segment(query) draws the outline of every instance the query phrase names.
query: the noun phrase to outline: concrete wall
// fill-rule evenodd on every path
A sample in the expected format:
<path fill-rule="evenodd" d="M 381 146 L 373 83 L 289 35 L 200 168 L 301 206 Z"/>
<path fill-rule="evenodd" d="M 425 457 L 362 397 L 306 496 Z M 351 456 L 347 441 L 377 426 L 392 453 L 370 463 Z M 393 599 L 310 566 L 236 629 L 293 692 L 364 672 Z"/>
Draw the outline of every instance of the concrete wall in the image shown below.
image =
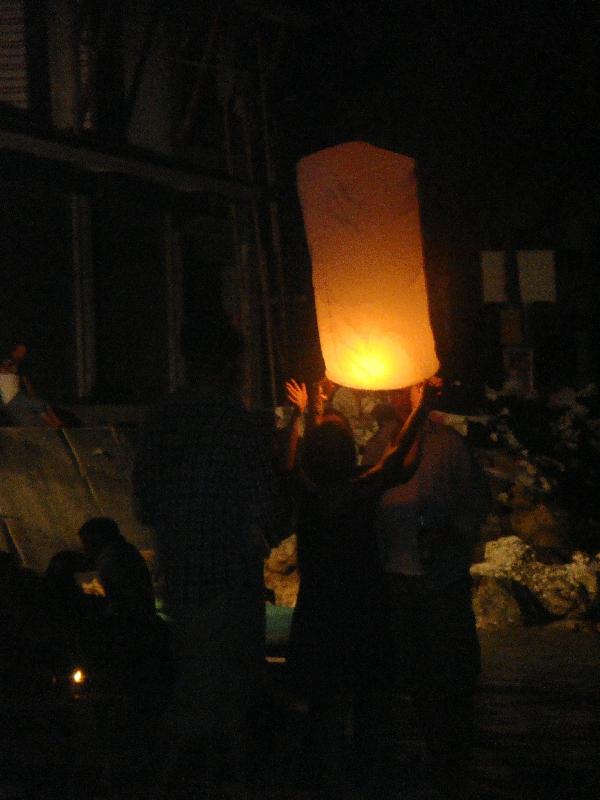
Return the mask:
<path fill-rule="evenodd" d="M 60 550 L 79 548 L 77 532 L 82 523 L 93 516 L 111 516 L 118 522 L 125 537 L 142 550 L 153 551 L 152 531 L 136 521 L 132 503 L 131 480 L 135 431 L 111 427 L 88 427 L 57 431 L 40 428 L 0 428 L 0 550 L 16 550 L 25 565 L 42 572 L 52 555 Z"/>

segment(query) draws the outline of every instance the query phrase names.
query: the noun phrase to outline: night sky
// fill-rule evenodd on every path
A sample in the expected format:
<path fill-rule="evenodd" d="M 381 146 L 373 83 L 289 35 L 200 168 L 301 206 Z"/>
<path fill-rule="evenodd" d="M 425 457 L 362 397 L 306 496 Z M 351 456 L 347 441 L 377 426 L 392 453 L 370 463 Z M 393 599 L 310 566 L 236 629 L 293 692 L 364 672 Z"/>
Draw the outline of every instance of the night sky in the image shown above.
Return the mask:
<path fill-rule="evenodd" d="M 289 156 L 291 186 L 294 161 L 310 152 L 345 141 L 360 139 L 413 156 L 417 160 L 427 240 L 432 245 L 428 268 L 441 288 L 440 319 L 447 317 L 447 278 L 454 288 L 456 312 L 466 327 L 457 339 L 471 342 L 476 321 L 474 299 L 471 318 L 465 311 L 466 292 L 472 293 L 474 285 L 455 281 L 465 270 L 465 253 L 509 247 L 585 250 L 585 266 L 577 280 L 586 284 L 586 296 L 599 292 L 596 254 L 600 251 L 598 179 L 600 109 L 597 90 L 600 71 L 600 4 L 591 0 L 551 2 L 433 2 L 319 2 L 302 3 L 313 23 L 291 34 L 293 45 L 285 50 L 271 102 L 281 125 L 280 139 Z M 471 352 L 456 357 L 461 364 L 474 360 Z M 453 354 L 461 350 L 456 341 L 448 346 Z M 567 268 L 570 284 L 575 279 L 570 262 Z M 472 275 L 479 274 L 478 264 L 471 264 Z"/>
<path fill-rule="evenodd" d="M 287 143 L 298 155 L 350 138 L 363 138 L 386 145 L 390 143 L 419 159 L 436 164 L 449 180 L 468 181 L 470 191 L 481 194 L 490 180 L 506 184 L 507 191 L 525 184 L 564 191 L 590 185 L 596 168 L 595 153 L 599 115 L 597 81 L 600 70 L 600 5 L 594 1 L 525 2 L 369 2 L 337 3 L 327 0 L 302 4 L 313 16 L 313 24 L 297 34 L 299 46 L 286 53 L 279 88 Z"/>

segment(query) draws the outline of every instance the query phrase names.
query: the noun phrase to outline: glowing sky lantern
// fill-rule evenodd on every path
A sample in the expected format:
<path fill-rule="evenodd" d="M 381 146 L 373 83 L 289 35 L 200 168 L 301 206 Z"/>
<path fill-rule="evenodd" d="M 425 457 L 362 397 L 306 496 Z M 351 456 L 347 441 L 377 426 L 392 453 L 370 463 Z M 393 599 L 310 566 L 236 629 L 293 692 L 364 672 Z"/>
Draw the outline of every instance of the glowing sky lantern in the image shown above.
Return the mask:
<path fill-rule="evenodd" d="M 298 163 L 298 187 L 311 257 L 319 334 L 327 376 L 331 381 L 352 388 L 372 390 L 388 390 L 412 385 L 432 376 L 439 368 L 429 318 L 414 160 L 359 141 L 322 150 L 303 159 Z"/>

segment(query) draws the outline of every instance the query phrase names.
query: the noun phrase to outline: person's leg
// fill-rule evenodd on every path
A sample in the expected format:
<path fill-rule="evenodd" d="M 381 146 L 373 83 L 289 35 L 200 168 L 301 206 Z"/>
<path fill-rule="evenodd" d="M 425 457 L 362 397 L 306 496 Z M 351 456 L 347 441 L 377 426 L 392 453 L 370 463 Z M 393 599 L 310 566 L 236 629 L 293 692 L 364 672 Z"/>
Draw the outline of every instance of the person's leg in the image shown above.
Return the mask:
<path fill-rule="evenodd" d="M 21 390 L 10 402 L 3 407 L 5 413 L 13 424 L 22 427 L 39 427 L 45 425 L 42 415 L 46 409 L 45 404 L 30 397 Z"/>
<path fill-rule="evenodd" d="M 370 793 L 374 796 L 380 795 L 383 789 L 386 767 L 391 757 L 390 747 L 392 719 L 391 710 L 392 694 L 387 670 L 383 669 L 383 674 L 366 674 L 360 682 L 355 693 L 353 709 L 353 769 L 355 784 L 358 788 Z"/>
<path fill-rule="evenodd" d="M 179 766 L 191 742 L 198 742 L 199 738 L 209 738 L 209 723 L 204 718 L 205 700 L 198 684 L 196 677 L 200 669 L 198 663 L 202 661 L 205 652 L 204 641 L 206 630 L 203 618 L 203 612 L 199 611 L 177 619 L 174 623 L 172 643 L 177 669 L 174 685 L 168 698 L 156 740 L 155 765 L 156 798 L 165 799 L 172 795 L 172 784 L 177 774 Z"/>
<path fill-rule="evenodd" d="M 392 718 L 393 701 L 410 695 L 414 702 L 414 689 L 420 670 L 424 669 L 420 662 L 421 654 L 423 650 L 422 639 L 424 625 L 423 608 L 419 601 L 418 588 L 418 579 L 390 575 L 386 581 L 389 612 L 389 633 L 391 645 L 393 669 L 393 677 L 390 683 L 391 696 L 388 711 L 390 727 L 386 737 L 387 749 L 383 771 L 387 782 L 398 780 L 397 767 L 402 762 L 406 771 L 412 771 L 415 764 L 415 758 L 421 759 L 421 751 L 416 757 L 412 748 L 403 753 L 394 751 L 392 743 L 398 739 L 391 725 L 410 726 L 414 724 L 412 711 L 407 718 L 400 720 Z M 395 761 L 397 769 L 391 769 Z"/>
<path fill-rule="evenodd" d="M 179 670 L 163 726 L 163 753 L 159 780 L 166 788 L 176 771 L 178 759 L 191 744 L 202 744 L 206 777 L 204 792 L 208 797 L 220 788 L 212 785 L 226 775 L 229 793 L 242 797 L 246 780 L 248 732 L 248 712 L 260 689 L 264 667 L 265 639 L 265 608 L 262 593 L 262 573 L 250 576 L 227 592 L 217 596 L 176 622 L 173 639 L 175 652 L 178 657 Z"/>
<path fill-rule="evenodd" d="M 422 604 L 418 601 L 415 579 L 407 578 L 400 575 L 388 575 L 386 584 L 389 621 L 388 625 L 394 678 L 394 685 L 403 691 L 408 691 L 412 686 L 420 667 L 418 663 L 423 648 L 421 642 L 423 628 L 424 624 Z"/>
<path fill-rule="evenodd" d="M 337 694 L 332 686 L 330 692 L 320 691 L 308 699 L 308 727 L 305 745 L 305 769 L 311 777 L 311 788 L 317 789 L 327 797 L 333 798 L 342 794 L 346 786 L 345 774 L 346 728 L 350 706 L 350 699 L 348 695 Z"/>
<path fill-rule="evenodd" d="M 226 789 L 230 797 L 245 797 L 248 774 L 248 757 L 250 741 L 250 713 L 264 689 L 266 623 L 262 573 L 262 564 L 255 576 L 248 575 L 245 582 L 240 584 L 230 598 L 224 621 L 222 660 L 219 667 L 218 682 L 220 686 L 219 721 L 224 767 L 228 777 Z"/>
<path fill-rule="evenodd" d="M 46 406 L 45 410 L 40 414 L 43 420 L 47 426 L 55 429 L 59 429 L 64 427 L 63 421 L 59 418 L 55 412 L 50 406 Z"/>
<path fill-rule="evenodd" d="M 474 713 L 474 695 L 480 667 L 480 651 L 471 604 L 471 581 L 465 580 L 456 583 L 441 592 L 424 592 L 423 607 L 425 611 L 424 629 L 427 633 L 422 640 L 423 649 L 419 659 L 420 667 L 415 687 L 414 702 L 422 725 L 424 737 L 430 753 L 436 782 L 448 797 L 459 796 L 468 774 L 470 757 L 473 741 Z"/>

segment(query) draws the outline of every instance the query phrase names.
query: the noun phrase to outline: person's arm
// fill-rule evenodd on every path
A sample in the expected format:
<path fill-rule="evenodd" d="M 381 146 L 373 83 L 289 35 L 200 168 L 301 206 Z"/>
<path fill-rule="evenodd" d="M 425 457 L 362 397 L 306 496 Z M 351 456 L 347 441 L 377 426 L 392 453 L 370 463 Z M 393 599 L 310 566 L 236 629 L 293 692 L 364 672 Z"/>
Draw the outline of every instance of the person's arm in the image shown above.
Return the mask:
<path fill-rule="evenodd" d="M 36 398 L 37 396 L 34 390 L 31 382 L 29 378 L 26 374 L 21 374 L 20 379 L 23 387 L 27 395 L 32 398 Z"/>
<path fill-rule="evenodd" d="M 307 423 L 309 427 L 317 426 L 321 421 L 336 389 L 336 385 L 326 377 L 322 377 L 314 386 L 314 392 L 312 395 L 311 402 L 307 402 Z"/>
<path fill-rule="evenodd" d="M 430 410 L 429 404 L 422 399 L 421 403 L 415 407 L 403 425 L 399 425 L 392 437 L 389 445 L 379 462 L 360 476 L 359 481 L 366 481 L 378 484 L 381 490 L 405 481 L 412 475 L 420 457 L 421 445 L 421 432 Z"/>
<path fill-rule="evenodd" d="M 239 457 L 239 486 L 240 496 L 246 498 L 253 539 L 266 555 L 275 546 L 290 533 L 291 501 L 287 490 L 285 476 L 281 476 L 273 462 L 272 453 L 267 444 L 267 439 L 262 428 L 256 424 L 256 420 L 250 419 L 250 423 L 233 424 L 227 438 L 223 442 Z"/>
<path fill-rule="evenodd" d="M 287 397 L 293 408 L 292 414 L 288 426 L 286 447 L 284 451 L 282 462 L 282 468 L 284 472 L 292 472 L 295 466 L 300 435 L 300 425 L 302 417 L 306 413 L 308 406 L 308 395 L 306 387 L 304 383 L 299 383 L 294 379 L 290 379 L 286 384 L 286 389 Z"/>

